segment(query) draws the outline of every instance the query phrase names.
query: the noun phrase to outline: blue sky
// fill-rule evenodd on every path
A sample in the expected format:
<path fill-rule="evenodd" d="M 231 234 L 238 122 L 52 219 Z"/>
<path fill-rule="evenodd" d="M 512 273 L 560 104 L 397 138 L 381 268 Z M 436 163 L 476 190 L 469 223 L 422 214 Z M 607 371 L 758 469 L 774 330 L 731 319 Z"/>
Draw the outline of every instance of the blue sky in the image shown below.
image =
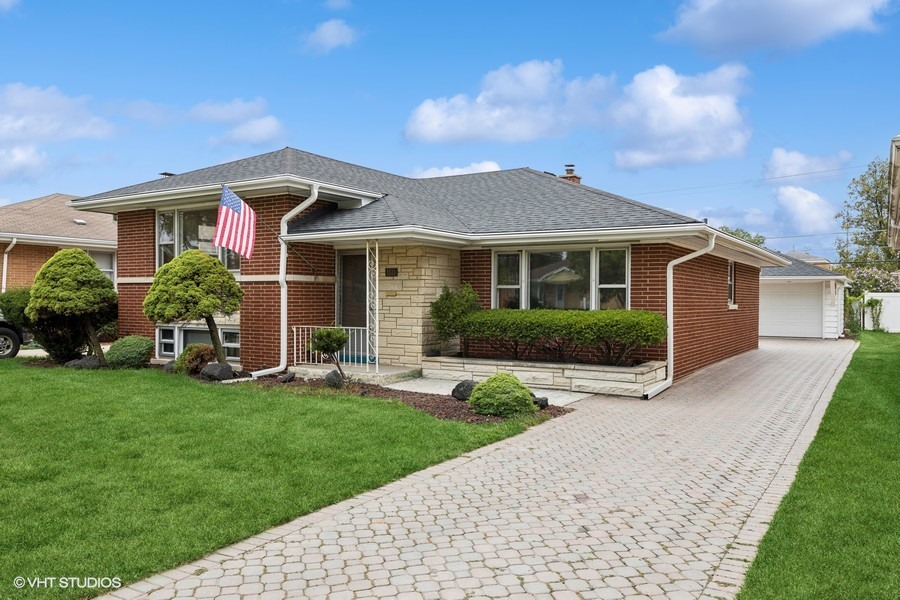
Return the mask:
<path fill-rule="evenodd" d="M 584 183 L 697 217 L 766 234 L 772 247 L 834 256 L 832 233 L 840 229 L 833 216 L 846 197 L 846 185 L 876 156 L 885 156 L 892 136 L 900 132 L 897 104 L 900 88 L 895 65 L 900 43 L 897 0 L 636 0 L 629 2 L 378 2 L 362 0 L 300 0 L 131 3 L 0 0 L 0 205 L 56 192 L 86 195 L 152 179 L 162 170 L 178 173 L 289 146 L 399 174 L 418 176 L 524 166 L 561 173 L 565 163 L 574 163 Z"/>

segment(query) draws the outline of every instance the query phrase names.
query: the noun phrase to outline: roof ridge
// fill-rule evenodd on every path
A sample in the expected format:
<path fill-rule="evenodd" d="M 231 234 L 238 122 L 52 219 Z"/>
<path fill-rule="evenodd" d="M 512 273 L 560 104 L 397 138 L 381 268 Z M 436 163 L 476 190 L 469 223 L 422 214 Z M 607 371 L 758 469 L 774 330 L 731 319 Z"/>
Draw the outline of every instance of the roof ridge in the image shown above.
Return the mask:
<path fill-rule="evenodd" d="M 638 201 L 584 184 L 572 182 L 557 176 L 533 169 L 529 167 L 524 167 L 523 170 L 532 174 L 553 180 L 566 185 L 576 186 L 580 189 L 584 189 L 596 194 L 621 201 L 653 211 L 666 216 L 679 218 L 694 222 L 700 223 L 701 221 L 685 215 Z"/>

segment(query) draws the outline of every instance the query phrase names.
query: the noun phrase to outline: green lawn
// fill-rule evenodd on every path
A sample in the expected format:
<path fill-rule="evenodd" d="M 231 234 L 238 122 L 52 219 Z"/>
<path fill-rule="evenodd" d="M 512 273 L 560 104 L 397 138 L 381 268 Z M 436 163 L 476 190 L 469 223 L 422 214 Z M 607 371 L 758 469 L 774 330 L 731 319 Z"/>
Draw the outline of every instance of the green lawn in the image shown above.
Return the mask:
<path fill-rule="evenodd" d="M 168 569 L 281 523 L 523 430 L 537 419 L 492 425 L 474 425 L 438 420 L 398 402 L 327 393 L 299 394 L 284 390 L 265 390 L 252 384 L 237 386 L 206 385 L 154 370 L 94 372 L 29 367 L 16 360 L 0 361 L 0 597 L 78 597 L 77 593 L 13 590 L 13 577 L 119 577 L 125 583 Z"/>
<path fill-rule="evenodd" d="M 774 599 L 900 599 L 900 334 L 864 333 L 858 350 L 838 386 L 815 439 L 802 460 L 797 478 L 779 508 L 751 567 L 739 600 Z"/>

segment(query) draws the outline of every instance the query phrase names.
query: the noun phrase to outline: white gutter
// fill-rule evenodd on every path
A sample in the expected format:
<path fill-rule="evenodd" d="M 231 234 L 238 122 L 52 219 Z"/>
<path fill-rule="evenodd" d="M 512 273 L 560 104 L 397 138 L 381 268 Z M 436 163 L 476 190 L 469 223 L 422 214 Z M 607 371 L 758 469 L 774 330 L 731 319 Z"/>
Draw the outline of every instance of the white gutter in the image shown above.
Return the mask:
<path fill-rule="evenodd" d="M 289 222 L 318 199 L 319 184 L 312 184 L 310 196 L 283 216 L 281 220 L 279 240 L 280 248 L 278 282 L 280 289 L 280 361 L 278 366 L 250 373 L 253 379 L 282 372 L 287 368 L 288 329 L 288 301 L 287 278 L 287 243 L 284 238 L 287 234 Z"/>
<path fill-rule="evenodd" d="M 117 245 L 117 240 L 105 240 L 86 238 L 80 238 L 12 232 L 4 232 L 0 231 L 0 240 L 11 240 L 16 239 L 23 243 L 38 243 L 62 245 L 85 247 L 110 248 L 115 249 Z"/>
<path fill-rule="evenodd" d="M 17 243 L 18 239 L 14 237 L 11 242 L 3 252 L 2 269 L 2 281 L 0 281 L 0 293 L 4 293 L 6 291 L 7 277 L 8 253 L 14 248 Z"/>
<path fill-rule="evenodd" d="M 716 233 L 714 232 L 709 235 L 707 247 L 701 249 L 673 260 L 668 263 L 666 271 L 666 307 L 667 331 L 667 376 L 664 381 L 646 391 L 643 398 L 648 400 L 670 387 L 674 379 L 674 267 L 680 264 L 691 260 L 712 251 L 715 246 Z"/>

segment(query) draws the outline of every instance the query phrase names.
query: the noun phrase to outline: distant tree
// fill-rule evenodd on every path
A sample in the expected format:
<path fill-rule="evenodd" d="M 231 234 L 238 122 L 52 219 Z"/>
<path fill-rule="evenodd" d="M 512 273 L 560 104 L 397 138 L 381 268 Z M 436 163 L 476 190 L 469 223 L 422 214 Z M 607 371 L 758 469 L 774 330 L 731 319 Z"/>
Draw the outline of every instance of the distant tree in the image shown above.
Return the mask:
<path fill-rule="evenodd" d="M 861 296 L 867 292 L 885 292 L 887 293 L 900 291 L 900 286 L 890 271 L 876 267 L 853 267 L 846 270 L 846 275 L 850 278 L 850 282 L 848 286 L 848 292 L 854 296 Z"/>
<path fill-rule="evenodd" d="M 153 322 L 166 324 L 204 320 L 207 325 L 217 361 L 225 365 L 227 360 L 214 318 L 216 314 L 231 315 L 240 309 L 243 293 L 233 276 L 218 259 L 198 250 L 188 250 L 164 265 L 157 271 L 150 289 L 143 303 L 144 314 Z"/>
<path fill-rule="evenodd" d="M 81 249 L 66 249 L 58 252 L 45 263 L 36 276 L 25 312 L 26 317 L 33 322 L 64 320 L 84 330 L 93 353 L 98 356 L 101 366 L 107 366 L 96 329 L 109 319 L 117 303 L 117 294 L 111 280 L 99 270 L 93 259 Z"/>
<path fill-rule="evenodd" d="M 854 268 L 874 268 L 888 272 L 900 269 L 900 251 L 891 249 L 888 245 L 888 227 L 889 161 L 877 157 L 868 166 L 865 172 L 851 182 L 848 187 L 849 193 L 842 209 L 836 216 L 841 219 L 841 227 L 847 234 L 835 240 L 840 266 L 839 270 L 850 277 Z"/>
<path fill-rule="evenodd" d="M 741 239 L 757 246 L 762 247 L 765 243 L 766 239 L 764 235 L 752 233 L 742 228 L 733 228 L 726 226 L 722 226 L 718 229 L 725 233 Z"/>

